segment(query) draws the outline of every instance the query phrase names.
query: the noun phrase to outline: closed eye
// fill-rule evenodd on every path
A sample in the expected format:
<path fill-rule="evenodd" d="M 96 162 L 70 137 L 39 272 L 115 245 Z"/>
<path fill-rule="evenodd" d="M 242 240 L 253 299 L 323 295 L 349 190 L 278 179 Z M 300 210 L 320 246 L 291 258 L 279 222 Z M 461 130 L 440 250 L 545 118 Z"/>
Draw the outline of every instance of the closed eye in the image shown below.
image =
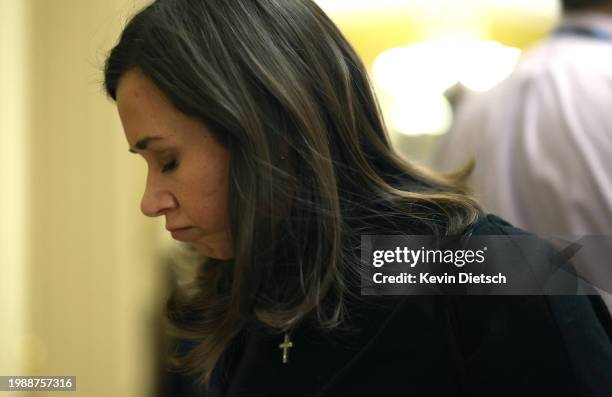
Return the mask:
<path fill-rule="evenodd" d="M 165 164 L 162 168 L 161 172 L 163 173 L 167 173 L 172 171 L 176 169 L 178 164 L 176 160 L 169 161 L 171 162 Z"/>

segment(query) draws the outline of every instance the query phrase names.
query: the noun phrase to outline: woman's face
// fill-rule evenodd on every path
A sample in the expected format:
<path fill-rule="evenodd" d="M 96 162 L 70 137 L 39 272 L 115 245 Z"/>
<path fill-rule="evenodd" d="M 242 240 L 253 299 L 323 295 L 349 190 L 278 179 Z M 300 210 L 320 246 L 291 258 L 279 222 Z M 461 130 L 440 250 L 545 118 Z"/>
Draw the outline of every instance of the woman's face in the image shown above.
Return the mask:
<path fill-rule="evenodd" d="M 219 259 L 227 259 L 233 256 L 228 219 L 228 205 L 229 153 L 215 138 L 202 122 L 178 111 L 159 90 L 140 70 L 135 68 L 128 71 L 121 77 L 117 91 L 117 107 L 130 150 L 143 156 L 149 166 L 145 190 L 141 203 L 141 212 L 150 217 L 165 216 L 166 229 L 189 228 L 171 233 L 176 240 L 192 243 L 200 254 Z"/>

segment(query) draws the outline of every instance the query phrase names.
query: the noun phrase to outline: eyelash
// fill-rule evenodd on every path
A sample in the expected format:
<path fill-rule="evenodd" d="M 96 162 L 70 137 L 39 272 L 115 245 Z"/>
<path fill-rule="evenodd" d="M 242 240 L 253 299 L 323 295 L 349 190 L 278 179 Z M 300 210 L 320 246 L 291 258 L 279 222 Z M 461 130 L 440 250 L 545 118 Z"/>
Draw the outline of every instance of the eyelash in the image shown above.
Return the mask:
<path fill-rule="evenodd" d="M 164 173 L 170 172 L 176 169 L 176 168 L 178 164 L 176 160 L 172 160 L 172 161 L 168 163 L 163 166 L 161 172 Z"/>

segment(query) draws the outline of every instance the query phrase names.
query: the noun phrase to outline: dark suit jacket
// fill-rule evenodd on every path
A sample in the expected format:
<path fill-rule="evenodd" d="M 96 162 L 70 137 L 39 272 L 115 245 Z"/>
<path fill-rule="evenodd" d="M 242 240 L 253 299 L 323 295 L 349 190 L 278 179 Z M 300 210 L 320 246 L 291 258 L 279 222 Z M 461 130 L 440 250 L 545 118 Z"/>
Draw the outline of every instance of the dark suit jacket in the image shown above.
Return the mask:
<path fill-rule="evenodd" d="M 348 304 L 352 329 L 324 334 L 306 325 L 298 328 L 291 336 L 294 346 L 290 349 L 289 363 L 283 365 L 279 346 L 284 336 L 271 334 L 262 329 L 255 329 L 236 341 L 232 349 L 236 359 L 214 371 L 211 387 L 206 393 L 198 391 L 188 378 L 175 379 L 176 389 L 168 395 L 177 396 L 233 397 L 244 396 L 312 396 L 321 397 L 344 396 L 533 396 L 612 396 L 612 320 L 600 298 L 592 296 L 370 296 L 364 302 Z M 472 230 L 473 235 L 498 235 L 524 233 L 497 217 L 489 215 L 478 222 Z"/>

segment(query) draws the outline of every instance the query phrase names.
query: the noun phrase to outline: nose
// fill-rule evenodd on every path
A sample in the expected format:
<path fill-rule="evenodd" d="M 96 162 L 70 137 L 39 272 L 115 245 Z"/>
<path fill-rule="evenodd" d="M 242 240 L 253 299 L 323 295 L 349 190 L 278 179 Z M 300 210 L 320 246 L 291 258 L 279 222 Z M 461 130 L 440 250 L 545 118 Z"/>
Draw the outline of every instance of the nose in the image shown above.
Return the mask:
<path fill-rule="evenodd" d="M 161 186 L 156 185 L 150 178 L 147 178 L 147 182 L 145 190 L 141 200 L 141 211 L 145 216 L 152 217 L 156 217 L 164 214 L 168 211 L 177 207 L 177 201 L 171 192 Z"/>

